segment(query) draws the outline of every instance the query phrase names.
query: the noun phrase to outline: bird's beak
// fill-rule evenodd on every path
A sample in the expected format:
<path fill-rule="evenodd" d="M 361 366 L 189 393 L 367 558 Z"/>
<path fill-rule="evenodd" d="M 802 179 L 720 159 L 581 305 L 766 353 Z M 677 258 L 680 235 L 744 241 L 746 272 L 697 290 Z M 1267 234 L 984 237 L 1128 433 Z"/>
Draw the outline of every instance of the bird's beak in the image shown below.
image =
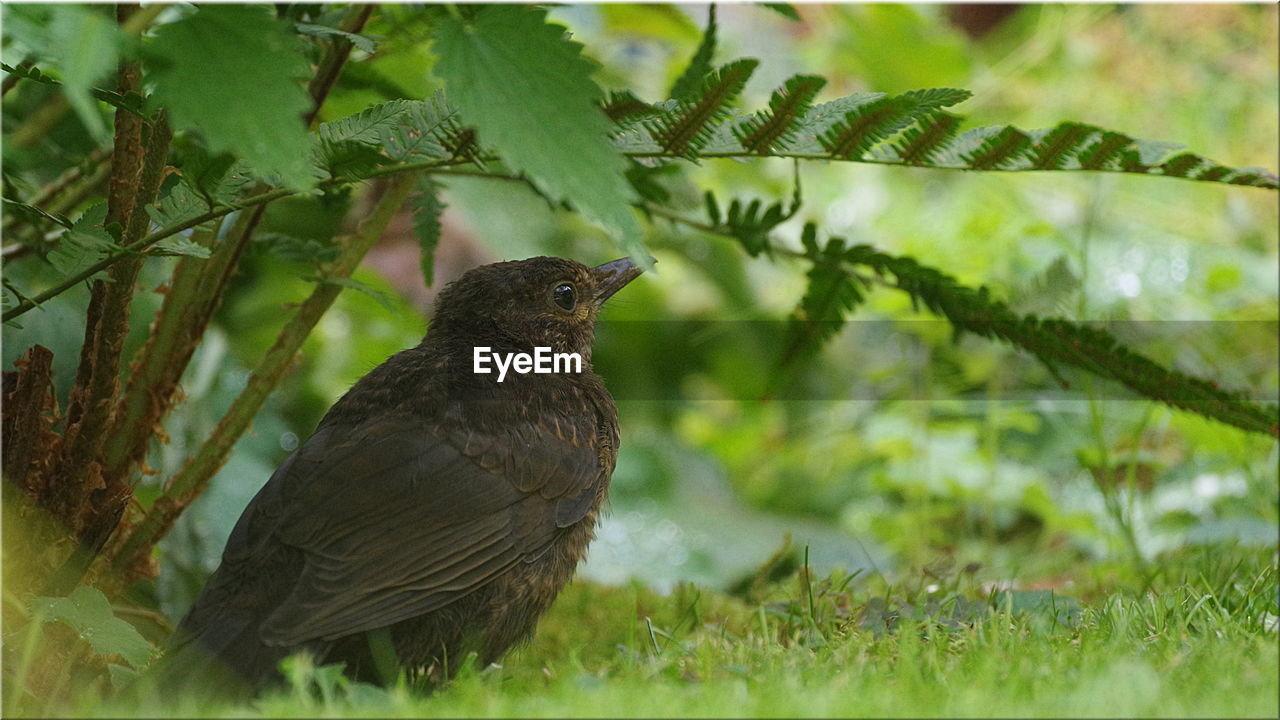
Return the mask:
<path fill-rule="evenodd" d="M 596 305 L 600 305 L 620 289 L 642 273 L 643 269 L 635 264 L 630 258 L 622 258 L 592 268 L 592 273 L 597 277 L 597 288 L 595 298 Z"/>

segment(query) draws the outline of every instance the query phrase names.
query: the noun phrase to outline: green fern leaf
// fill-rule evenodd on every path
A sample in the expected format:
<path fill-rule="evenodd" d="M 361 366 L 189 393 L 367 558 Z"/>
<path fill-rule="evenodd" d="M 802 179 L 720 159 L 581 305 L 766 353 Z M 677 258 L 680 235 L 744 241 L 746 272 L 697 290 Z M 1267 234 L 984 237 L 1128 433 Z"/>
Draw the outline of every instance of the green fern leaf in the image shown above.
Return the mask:
<path fill-rule="evenodd" d="M 896 131 L 898 122 L 912 107 L 911 101 L 901 96 L 883 98 L 869 103 L 847 114 L 844 121 L 835 125 L 820 139 L 825 150 L 834 157 L 850 160 L 859 160 L 870 147 Z"/>
<path fill-rule="evenodd" d="M 976 150 L 963 156 L 971 169 L 984 170 L 998 169 L 1024 157 L 1031 144 L 1031 138 L 1025 133 L 1012 126 L 1006 126 L 986 141 Z"/>
<path fill-rule="evenodd" d="M 699 45 L 688 65 L 673 85 L 669 94 L 670 98 L 683 100 L 693 96 L 702 88 L 705 79 L 712 69 L 711 62 L 716 46 L 716 8 L 714 3 L 709 5 L 707 26 Z"/>
<path fill-rule="evenodd" d="M 787 338 L 769 392 L 771 396 L 788 376 L 784 370 L 801 357 L 814 354 L 845 325 L 848 313 L 866 299 L 861 279 L 843 261 L 847 251 L 843 238 L 831 237 L 820 252 L 814 243 L 809 257 L 815 262 L 806 275 L 808 281 L 806 291 L 788 321 Z M 811 239 L 816 232 L 811 223 L 806 225 L 805 235 Z"/>
<path fill-rule="evenodd" d="M 811 101 L 826 83 L 824 78 L 817 76 L 798 75 L 792 77 L 779 89 L 772 94 L 768 109 L 754 115 L 741 124 L 733 127 L 734 134 L 748 151 L 764 155 L 769 153 L 776 145 L 786 142 L 794 134 L 800 119 L 809 108 Z"/>
<path fill-rule="evenodd" d="M 423 175 L 418 182 L 418 193 L 410 200 L 414 211 L 413 218 L 414 235 L 418 240 L 421 253 L 420 265 L 425 283 L 430 288 L 434 279 L 434 263 L 435 253 L 441 237 L 441 228 L 440 219 L 446 206 L 440 198 L 441 186 L 428 175 Z"/>
<path fill-rule="evenodd" d="M 606 102 L 602 105 L 602 110 L 609 119 L 616 123 L 620 123 L 655 114 L 657 111 L 650 105 L 640 100 L 629 91 L 616 91 L 610 93 Z"/>
<path fill-rule="evenodd" d="M 1082 168 L 1089 170 L 1101 170 L 1110 168 L 1110 163 L 1133 144 L 1133 139 L 1127 135 L 1110 131 L 1102 131 L 1099 138 L 1080 153 L 1078 158 Z"/>
<path fill-rule="evenodd" d="M 459 147 L 463 144 L 457 136 L 463 131 L 457 121 L 457 110 L 449 106 L 442 91 L 437 91 L 430 100 L 409 102 L 404 108 L 403 112 L 396 114 L 393 122 L 388 125 L 377 123 L 380 143 L 389 157 L 398 161 L 424 161 L 450 158 L 455 156 L 446 146 Z"/>
<path fill-rule="evenodd" d="M 1072 157 L 1076 149 L 1090 136 L 1099 130 L 1095 127 L 1077 122 L 1063 122 L 1043 136 L 1034 146 L 1032 156 L 1032 167 L 1041 170 L 1052 170 L 1061 169 L 1068 158 Z"/>
<path fill-rule="evenodd" d="M 1181 153 L 1167 160 L 1161 164 L 1160 168 L 1163 175 L 1175 177 L 1187 177 L 1192 170 L 1197 168 L 1203 164 L 1203 159 L 1197 155 L 1190 153 Z"/>
<path fill-rule="evenodd" d="M 712 124 L 728 115 L 727 105 L 738 96 L 758 64 L 758 60 L 747 58 L 727 64 L 708 76 L 697 94 L 690 99 L 679 101 L 675 110 L 646 124 L 655 139 L 665 152 L 691 157 L 709 140 L 712 134 Z"/>
<path fill-rule="evenodd" d="M 895 147 L 902 162 L 906 164 L 919 165 L 928 163 L 934 155 L 944 150 L 958 130 L 962 118 L 943 112 L 939 112 L 919 119 L 917 126 L 906 129 Z"/>
<path fill-rule="evenodd" d="M 380 143 L 386 131 L 398 124 L 401 118 L 413 104 L 409 100 L 393 100 L 366 109 L 358 113 L 336 121 L 322 123 L 317 130 L 322 141 L 333 143 L 352 141 L 373 144 Z"/>

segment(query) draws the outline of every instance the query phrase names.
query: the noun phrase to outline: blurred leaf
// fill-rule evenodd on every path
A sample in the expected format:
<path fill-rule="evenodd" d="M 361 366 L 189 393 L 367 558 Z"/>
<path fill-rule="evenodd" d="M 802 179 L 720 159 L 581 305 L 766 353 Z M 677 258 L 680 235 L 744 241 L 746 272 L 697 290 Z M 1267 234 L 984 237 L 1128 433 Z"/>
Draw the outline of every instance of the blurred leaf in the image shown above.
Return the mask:
<path fill-rule="evenodd" d="M 358 291 L 368 296 L 376 301 L 389 312 L 394 314 L 396 310 L 391 298 L 384 292 L 359 281 L 349 278 L 324 278 L 316 276 L 303 278 L 310 282 L 340 286 Z"/>
<path fill-rule="evenodd" d="M 801 22 L 802 19 L 795 8 L 791 3 L 760 3 L 763 7 L 773 11 L 782 16 L 795 22 Z"/>
<path fill-rule="evenodd" d="M 434 257 L 441 235 L 440 218 L 446 206 L 440 199 L 439 194 L 441 186 L 428 175 L 423 175 L 418 182 L 418 192 L 410 201 L 414 210 L 413 221 L 414 235 L 418 239 L 421 252 L 421 267 L 424 281 L 427 286 L 431 286 L 434 278 Z"/>
<path fill-rule="evenodd" d="M 210 257 L 211 253 L 210 249 L 188 239 L 180 237 L 175 237 L 159 241 L 153 245 L 150 254 L 163 255 L 186 256 L 204 259 Z"/>
<path fill-rule="evenodd" d="M 312 104 L 300 82 L 309 75 L 301 41 L 272 16 L 269 6 L 205 5 L 195 14 L 158 28 L 150 44 L 144 47 L 157 102 L 169 109 L 176 128 L 199 127 L 213 152 L 228 150 L 264 174 L 278 174 L 285 185 L 299 190 L 316 184 L 309 160 L 309 140 L 300 119 Z"/>
<path fill-rule="evenodd" d="M 56 4 L 52 6 L 53 17 L 50 26 L 50 40 L 60 56 L 59 68 L 63 75 L 63 86 L 70 104 L 92 135 L 100 141 L 106 141 L 110 137 L 98 108 L 90 93 L 91 86 L 104 75 L 115 72 L 120 49 L 121 37 L 116 25 L 108 15 L 74 4 Z"/>
<path fill-rule="evenodd" d="M 88 641 L 95 652 L 104 655 L 119 655 L 134 668 L 140 668 L 148 663 L 154 648 L 137 631 L 130 623 L 115 617 L 107 598 L 99 590 L 83 586 L 77 588 L 67 597 L 37 597 L 32 600 L 32 610 L 48 620 L 61 622 L 76 631 L 83 638 Z"/>
<path fill-rule="evenodd" d="M 492 5 L 479 10 L 472 21 L 464 22 L 451 17 L 443 17 L 434 34 L 438 63 L 433 71 L 445 81 L 450 101 L 458 107 L 465 123 L 476 128 L 483 144 L 496 150 L 514 171 L 527 173 L 540 190 L 556 201 L 567 200 L 585 216 L 608 229 L 625 252 L 645 266 L 650 262 L 641 239 L 642 233 L 629 205 L 633 195 L 624 177 L 625 162 L 609 143 L 611 125 L 595 104 L 603 95 L 590 77 L 593 67 L 581 57 L 581 45 L 565 39 L 563 26 L 545 23 L 546 10 Z"/>
<path fill-rule="evenodd" d="M 294 23 L 294 30 L 301 34 L 313 37 L 329 39 L 339 39 L 346 40 L 355 48 L 363 52 L 371 54 L 375 52 L 377 48 L 374 38 L 361 34 L 347 32 L 329 26 L 306 23 Z"/>
<path fill-rule="evenodd" d="M 675 99 L 681 99 L 697 93 L 707 75 L 711 72 L 711 63 L 716 47 L 716 24 L 715 5 L 711 3 L 708 7 L 708 22 L 700 43 L 694 55 L 679 78 L 675 82 L 670 90 L 669 97 Z"/>

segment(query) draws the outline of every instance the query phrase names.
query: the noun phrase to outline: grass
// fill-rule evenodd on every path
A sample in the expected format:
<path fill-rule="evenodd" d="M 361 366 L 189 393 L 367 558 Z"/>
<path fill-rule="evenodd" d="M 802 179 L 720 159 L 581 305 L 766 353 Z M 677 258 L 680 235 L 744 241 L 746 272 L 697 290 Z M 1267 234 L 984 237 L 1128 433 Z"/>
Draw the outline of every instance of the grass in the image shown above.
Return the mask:
<path fill-rule="evenodd" d="M 664 598 L 637 586 L 618 588 L 575 582 L 543 621 L 534 642 L 508 656 L 502 667 L 466 668 L 451 684 L 432 693 L 402 685 L 388 690 L 347 682 L 335 666 L 315 668 L 303 660 L 291 665 L 289 686 L 245 705 L 216 707 L 102 704 L 97 694 L 85 693 L 45 713 L 107 715 L 455 717 L 460 716 L 844 716 L 1275 717 L 1280 711 L 1280 661 L 1277 645 L 1277 570 L 1275 548 L 1224 547 L 1182 551 L 1159 559 L 1156 577 L 1145 591 L 1138 573 L 1120 566 L 1081 566 L 1071 578 L 1056 576 L 1057 589 L 996 590 L 980 569 L 918 571 L 899 578 L 835 575 L 810 582 L 803 568 L 777 583 L 758 582 L 735 596 L 686 585 Z"/>

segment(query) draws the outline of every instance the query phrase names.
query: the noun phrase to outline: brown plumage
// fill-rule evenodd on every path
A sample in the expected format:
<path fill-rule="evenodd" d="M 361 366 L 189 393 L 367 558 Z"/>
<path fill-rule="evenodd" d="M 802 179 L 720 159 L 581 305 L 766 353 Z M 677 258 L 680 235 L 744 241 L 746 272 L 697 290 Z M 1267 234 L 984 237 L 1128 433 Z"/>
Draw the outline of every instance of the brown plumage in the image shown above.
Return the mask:
<path fill-rule="evenodd" d="M 482 667 L 528 636 L 585 554 L 616 460 L 618 437 L 615 403 L 590 365 L 595 319 L 602 302 L 641 272 L 628 258 L 591 269 L 571 260 L 542 257 L 475 268 L 441 291 L 428 335 L 419 346 L 398 353 L 357 382 L 328 412 L 312 435 L 275 473 L 247 507 L 230 536 L 221 563 L 174 634 L 165 674 L 204 681 L 225 669 L 254 689 L 271 680 L 282 657 L 306 649 L 322 662 L 346 661 L 351 675 L 376 678 L 370 641 L 389 635 L 400 663 L 439 678 L 450 676 L 467 653 L 475 650 Z M 498 352 L 532 352 L 537 345 L 582 355 L 582 373 L 497 375 L 473 373 L 473 349 L 481 345 Z"/>

